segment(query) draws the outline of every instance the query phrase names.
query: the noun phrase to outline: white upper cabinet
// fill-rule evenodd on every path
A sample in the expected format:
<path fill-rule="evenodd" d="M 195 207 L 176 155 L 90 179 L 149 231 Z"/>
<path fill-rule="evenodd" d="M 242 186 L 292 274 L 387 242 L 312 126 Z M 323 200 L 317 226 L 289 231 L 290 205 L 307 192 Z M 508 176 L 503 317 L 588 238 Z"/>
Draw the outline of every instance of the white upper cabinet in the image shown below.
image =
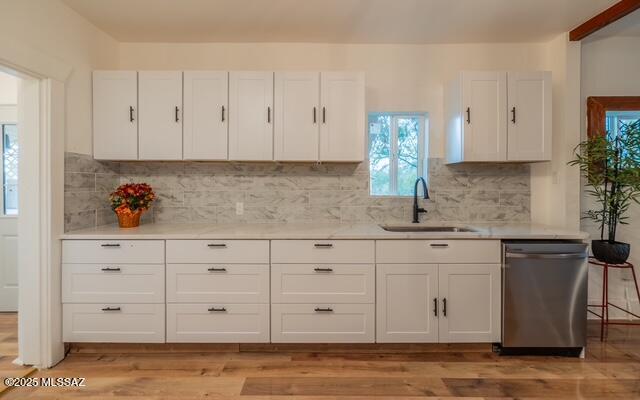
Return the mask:
<path fill-rule="evenodd" d="M 364 74 L 357 72 L 322 72 L 320 90 L 321 95 L 320 126 L 320 150 L 319 157 L 320 161 L 345 161 L 360 162 L 364 160 L 365 140 L 365 95 Z"/>
<path fill-rule="evenodd" d="M 440 342 L 452 343 L 457 342 L 500 342 L 501 336 L 501 264 L 440 264 L 439 269 L 439 296 L 440 300 L 439 337 Z"/>
<path fill-rule="evenodd" d="M 168 71 L 145 71 L 139 73 L 139 113 L 140 117 L 139 126 L 139 160 L 182 160 L 182 72 Z"/>
<path fill-rule="evenodd" d="M 552 109 L 551 104 L 552 94 L 551 92 L 551 72 L 538 71 L 540 72 L 508 72 L 508 108 L 509 112 L 508 131 L 508 159 L 512 161 L 539 161 L 551 159 L 551 144 L 552 120 L 551 115 Z"/>
<path fill-rule="evenodd" d="M 184 132 L 183 136 L 184 160 L 225 160 L 229 157 L 227 153 L 228 145 L 228 71 L 184 71 Z"/>
<path fill-rule="evenodd" d="M 138 116 L 137 71 L 94 71 L 93 76 L 93 153 L 95 159 L 137 160 L 138 156 Z"/>
<path fill-rule="evenodd" d="M 551 101 L 550 72 L 527 72 L 515 73 L 500 71 L 475 72 L 464 72 L 448 86 L 445 96 L 445 116 L 447 140 L 446 147 L 447 163 L 474 162 L 537 161 L 551 160 Z"/>
<path fill-rule="evenodd" d="M 317 161 L 319 156 L 318 150 L 319 142 L 318 136 L 319 132 L 320 74 L 316 72 L 275 72 L 275 96 L 274 135 L 274 159 L 278 161 Z"/>
<path fill-rule="evenodd" d="M 273 160 L 273 123 L 274 119 L 273 100 L 273 72 L 260 71 L 256 72 L 246 71 L 234 71 L 229 73 L 229 160 L 236 160 L 265 161 Z"/>

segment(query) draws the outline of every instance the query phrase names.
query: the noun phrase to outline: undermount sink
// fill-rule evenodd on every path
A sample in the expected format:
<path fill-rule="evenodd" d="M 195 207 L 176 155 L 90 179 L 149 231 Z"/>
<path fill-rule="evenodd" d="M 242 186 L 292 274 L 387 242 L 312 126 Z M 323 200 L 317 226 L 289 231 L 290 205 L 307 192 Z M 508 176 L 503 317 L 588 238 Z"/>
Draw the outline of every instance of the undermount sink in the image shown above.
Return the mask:
<path fill-rule="evenodd" d="M 419 226 L 421 225 L 413 226 L 398 226 L 380 225 L 382 229 L 391 232 L 450 232 L 454 233 L 471 232 L 478 232 L 471 228 L 464 227 L 448 226 Z"/>

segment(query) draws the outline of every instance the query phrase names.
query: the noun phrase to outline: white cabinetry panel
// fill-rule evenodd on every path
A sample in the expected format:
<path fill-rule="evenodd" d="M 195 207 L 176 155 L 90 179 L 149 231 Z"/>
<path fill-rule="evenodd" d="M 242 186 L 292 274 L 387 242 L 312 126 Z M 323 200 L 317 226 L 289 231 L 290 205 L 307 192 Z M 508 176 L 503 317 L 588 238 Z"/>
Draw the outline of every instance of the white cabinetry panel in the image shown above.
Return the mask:
<path fill-rule="evenodd" d="M 375 334 L 375 304 L 272 304 L 271 309 L 272 342 L 277 343 L 297 342 L 308 343 L 318 342 L 329 343 L 374 342 Z"/>
<path fill-rule="evenodd" d="M 184 160 L 227 160 L 228 152 L 228 71 L 184 71 L 184 130 L 183 134 L 184 154 Z"/>
<path fill-rule="evenodd" d="M 257 71 L 231 71 L 229 77 L 229 160 L 236 160 L 267 161 L 273 159 L 273 120 L 274 116 L 273 103 L 273 72 Z"/>
<path fill-rule="evenodd" d="M 470 265 L 452 264 L 439 266 L 439 294 L 443 308 L 439 321 L 440 341 L 449 343 L 454 342 L 500 342 L 501 334 L 501 272 L 499 264 L 491 265 Z"/>
<path fill-rule="evenodd" d="M 110 160 L 138 160 L 138 87 L 136 71 L 93 71 L 93 155 L 95 159 Z"/>
<path fill-rule="evenodd" d="M 275 81 L 274 159 L 280 161 L 318 161 L 319 129 L 320 74 L 316 72 L 275 72 Z"/>
<path fill-rule="evenodd" d="M 381 343 L 412 342 L 438 342 L 437 300 L 438 296 L 438 266 L 426 264 L 377 264 L 377 341 Z"/>
<path fill-rule="evenodd" d="M 139 160 L 182 160 L 182 125 L 183 121 L 182 104 L 182 71 L 141 71 L 139 75 Z"/>

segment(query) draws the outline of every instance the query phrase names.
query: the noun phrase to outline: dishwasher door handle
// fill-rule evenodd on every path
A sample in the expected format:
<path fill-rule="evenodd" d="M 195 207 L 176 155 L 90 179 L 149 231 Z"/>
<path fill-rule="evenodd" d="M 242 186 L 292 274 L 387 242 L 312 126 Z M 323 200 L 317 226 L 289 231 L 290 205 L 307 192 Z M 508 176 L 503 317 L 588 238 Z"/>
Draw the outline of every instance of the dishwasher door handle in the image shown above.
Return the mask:
<path fill-rule="evenodd" d="M 520 253 L 506 252 L 505 254 L 506 258 L 531 259 L 586 259 L 588 254 L 584 253 L 524 253 Z"/>

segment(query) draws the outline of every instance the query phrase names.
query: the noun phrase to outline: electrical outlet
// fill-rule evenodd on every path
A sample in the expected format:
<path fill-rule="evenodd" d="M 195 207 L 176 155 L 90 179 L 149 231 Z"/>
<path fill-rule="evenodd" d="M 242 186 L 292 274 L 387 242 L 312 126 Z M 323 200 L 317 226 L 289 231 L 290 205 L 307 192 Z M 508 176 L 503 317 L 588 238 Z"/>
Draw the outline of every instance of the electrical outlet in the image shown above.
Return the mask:
<path fill-rule="evenodd" d="M 244 211 L 244 207 L 243 202 L 236 202 L 236 215 L 243 215 Z"/>

